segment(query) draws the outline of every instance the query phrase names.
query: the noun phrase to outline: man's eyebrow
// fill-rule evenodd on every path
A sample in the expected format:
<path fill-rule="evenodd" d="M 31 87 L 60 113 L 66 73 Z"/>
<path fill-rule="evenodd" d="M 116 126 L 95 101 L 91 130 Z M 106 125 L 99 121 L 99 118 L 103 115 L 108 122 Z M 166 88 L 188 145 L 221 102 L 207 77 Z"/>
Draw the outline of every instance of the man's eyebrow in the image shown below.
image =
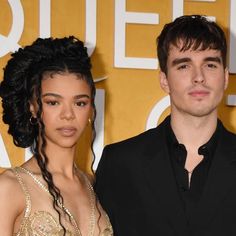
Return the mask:
<path fill-rule="evenodd" d="M 171 64 L 173 65 L 171 66 L 175 66 L 182 63 L 186 62 L 190 62 L 192 60 L 188 57 L 183 57 L 185 58 L 177 58 L 173 60 Z"/>
<path fill-rule="evenodd" d="M 217 57 L 207 57 L 203 60 L 205 61 L 208 62 L 206 61 L 211 61 L 216 62 L 220 64 L 222 64 L 222 59 L 220 57 L 216 56 Z"/>
<path fill-rule="evenodd" d="M 171 66 L 175 66 L 182 63 L 189 62 L 192 60 L 188 57 L 183 57 L 185 58 L 177 58 L 173 60 L 171 64 L 173 65 Z M 222 64 L 222 59 L 220 57 L 216 56 L 217 57 L 208 57 L 204 58 L 205 63 L 206 62 L 210 61 L 220 63 L 218 64 Z"/>

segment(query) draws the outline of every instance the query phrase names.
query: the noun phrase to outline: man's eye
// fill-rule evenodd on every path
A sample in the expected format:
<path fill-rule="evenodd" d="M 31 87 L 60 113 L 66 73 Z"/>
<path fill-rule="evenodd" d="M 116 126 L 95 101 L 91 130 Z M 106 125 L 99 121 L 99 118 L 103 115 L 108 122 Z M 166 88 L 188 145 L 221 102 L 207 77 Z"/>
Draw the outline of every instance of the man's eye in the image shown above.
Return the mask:
<path fill-rule="evenodd" d="M 207 67 L 210 68 L 217 68 L 217 66 L 216 65 L 211 63 L 212 64 L 207 64 Z"/>
<path fill-rule="evenodd" d="M 185 65 L 181 65 L 176 68 L 179 70 L 187 69 L 188 66 L 184 64 Z"/>

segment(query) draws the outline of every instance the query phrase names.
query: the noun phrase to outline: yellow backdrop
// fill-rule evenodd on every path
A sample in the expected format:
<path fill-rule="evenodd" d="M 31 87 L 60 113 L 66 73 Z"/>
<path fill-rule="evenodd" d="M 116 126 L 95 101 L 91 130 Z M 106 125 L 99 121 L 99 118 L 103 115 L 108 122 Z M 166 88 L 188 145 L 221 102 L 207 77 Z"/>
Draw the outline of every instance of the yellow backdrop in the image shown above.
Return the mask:
<path fill-rule="evenodd" d="M 188 1 L 170 0 L 161 1 L 155 0 L 69 0 L 8 0 L 0 0 L 0 68 L 4 67 L 11 52 L 17 47 L 32 43 L 39 36 L 43 37 L 50 36 L 57 37 L 74 35 L 84 41 L 91 40 L 96 49 L 92 52 L 93 74 L 95 79 L 106 78 L 96 83 L 96 87 L 104 92 L 104 115 L 101 119 L 104 123 L 101 132 L 100 142 L 97 155 L 99 159 L 103 145 L 122 140 L 144 131 L 147 127 L 147 122 L 153 108 L 166 95 L 160 88 L 158 78 L 158 65 L 156 61 L 156 68 L 136 68 L 124 60 L 124 65 L 116 62 L 120 52 L 126 58 L 148 58 L 155 62 L 156 54 L 156 46 L 155 39 L 164 25 L 178 15 L 183 14 L 202 14 L 213 17 L 224 29 L 229 42 L 230 36 L 230 12 L 234 2 L 229 0 Z M 0 144 L 1 150 L 0 163 L 8 163 L 4 159 L 8 158 L 9 163 L 0 165 L 0 167 L 8 167 L 21 164 L 25 159 L 25 150 L 15 147 L 12 142 L 12 138 L 7 133 L 7 126 L 0 120 Z M 229 86 L 219 110 L 219 116 L 223 121 L 227 128 L 234 132 L 236 131 L 236 109 L 226 104 L 227 96 L 236 93 L 235 76 L 231 74 Z M 90 162 L 88 151 L 88 145 L 86 140 L 91 135 L 87 131 L 78 147 L 78 156 L 77 161 L 82 169 L 89 170 Z M 121 24 L 129 13 L 137 13 L 134 20 L 127 20 L 123 29 Z M 169 112 L 167 107 L 156 122 L 159 123 Z M 145 23 L 140 13 L 145 13 L 144 19 L 151 19 L 152 23 Z M 125 44 L 123 49 L 119 47 L 119 43 L 122 39 Z M 126 7 L 124 12 L 121 7 L 122 3 Z M 0 69 L 0 79 L 4 70 Z M 22 27 L 22 32 L 15 32 Z M 85 36 L 91 32 L 92 36 Z M 138 23 L 138 18 L 143 22 Z M 102 99 L 98 102 L 102 105 Z M 46 8 L 47 4 L 51 8 Z M 103 110 L 99 112 L 103 115 Z"/>

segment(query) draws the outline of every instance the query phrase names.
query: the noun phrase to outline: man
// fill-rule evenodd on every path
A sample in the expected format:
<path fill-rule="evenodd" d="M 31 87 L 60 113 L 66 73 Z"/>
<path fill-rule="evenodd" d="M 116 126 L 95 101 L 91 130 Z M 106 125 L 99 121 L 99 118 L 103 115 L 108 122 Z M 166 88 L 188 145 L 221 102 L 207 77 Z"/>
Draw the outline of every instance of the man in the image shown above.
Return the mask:
<path fill-rule="evenodd" d="M 105 147 L 97 172 L 96 192 L 110 218 L 116 236 L 213 236 L 236 236 L 236 136 L 225 129 L 222 124 L 217 118 L 217 107 L 221 100 L 228 83 L 228 71 L 226 65 L 226 55 L 227 49 L 225 37 L 222 30 L 216 23 L 209 21 L 203 16 L 194 15 L 179 17 L 173 22 L 166 25 L 158 38 L 158 57 L 160 64 L 160 86 L 170 95 L 171 105 L 171 114 L 156 128 L 147 131 L 133 138 Z"/>

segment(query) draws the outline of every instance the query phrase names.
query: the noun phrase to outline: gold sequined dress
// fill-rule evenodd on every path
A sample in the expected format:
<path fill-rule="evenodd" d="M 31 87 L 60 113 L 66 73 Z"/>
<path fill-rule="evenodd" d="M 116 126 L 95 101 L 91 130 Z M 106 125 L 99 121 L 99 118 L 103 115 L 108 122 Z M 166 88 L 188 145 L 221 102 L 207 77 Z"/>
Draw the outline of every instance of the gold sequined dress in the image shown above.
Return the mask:
<path fill-rule="evenodd" d="M 12 169 L 22 189 L 25 196 L 26 206 L 23 218 L 20 225 L 19 231 L 13 235 L 18 236 L 63 236 L 63 229 L 59 223 L 58 216 L 54 209 L 52 208 L 48 210 L 49 201 L 51 200 L 51 196 L 49 195 L 46 187 L 33 173 L 26 169 L 21 167 L 17 167 Z M 77 223 L 70 212 L 67 208 L 63 206 L 63 209 L 71 216 L 69 220 L 65 217 L 62 217 L 62 221 L 63 225 L 66 229 L 66 236 L 82 236 Z M 108 216 L 104 213 L 106 220 L 106 227 L 98 236 L 113 236 L 113 231 Z M 95 198 L 93 190 L 91 185 L 89 181 L 86 176 L 86 181 L 91 192 L 93 201 L 92 202 L 92 209 L 96 209 L 95 204 Z M 95 229 L 95 223 L 96 219 L 94 217 L 94 222 L 90 225 L 89 236 L 93 236 Z M 32 179 L 36 183 L 32 185 Z"/>

